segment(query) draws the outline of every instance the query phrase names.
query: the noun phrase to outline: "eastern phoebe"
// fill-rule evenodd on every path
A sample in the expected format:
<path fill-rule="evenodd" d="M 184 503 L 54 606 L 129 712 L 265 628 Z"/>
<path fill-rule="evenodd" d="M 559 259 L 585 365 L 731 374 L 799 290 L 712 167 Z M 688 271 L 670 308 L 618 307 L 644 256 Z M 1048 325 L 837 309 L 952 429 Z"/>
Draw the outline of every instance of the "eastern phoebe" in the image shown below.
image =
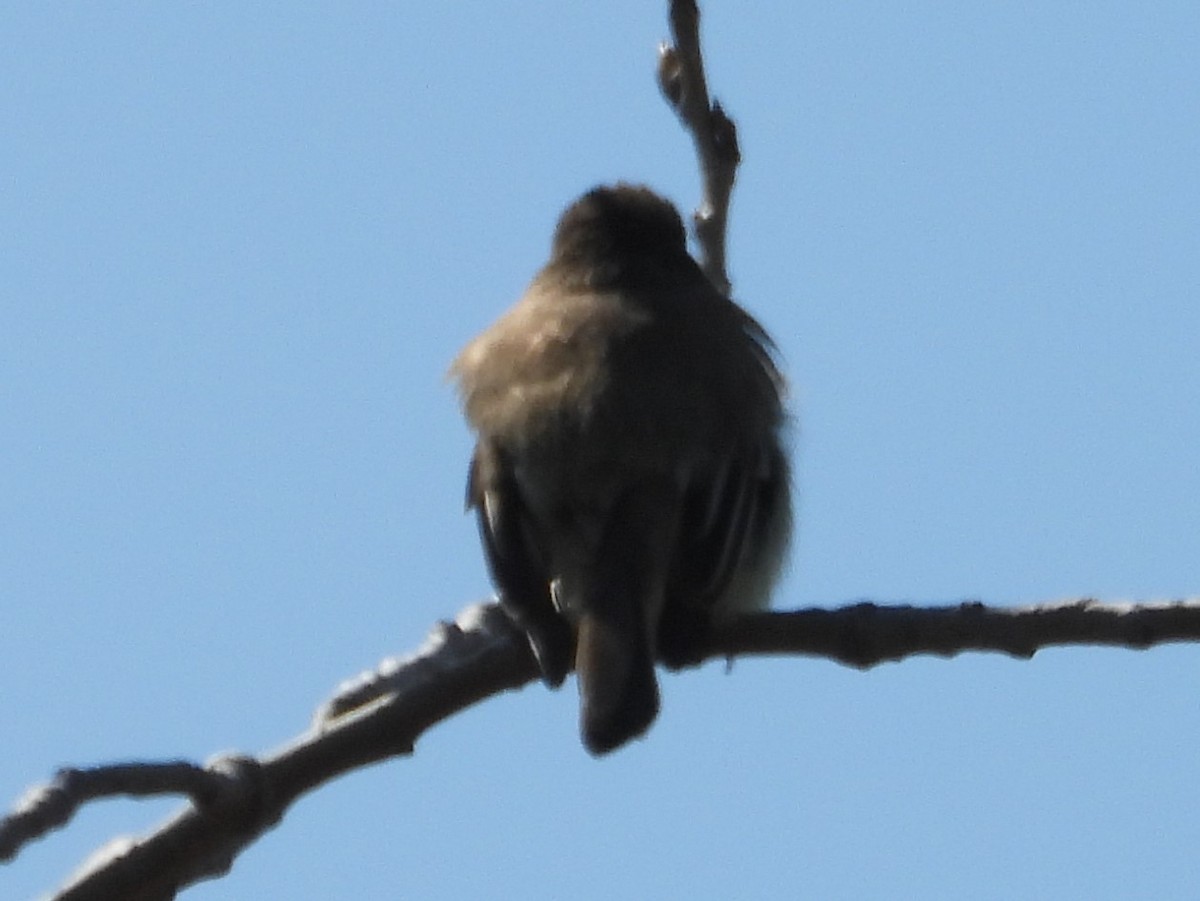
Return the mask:
<path fill-rule="evenodd" d="M 546 683 L 557 687 L 574 664 L 580 684 L 582 741 L 592 754 L 607 753 L 647 730 L 659 710 L 655 660 L 676 668 L 699 662 L 712 618 L 765 607 L 781 566 L 791 528 L 789 465 L 780 437 L 784 425 L 783 384 L 769 336 L 747 312 L 716 290 L 687 251 L 685 228 L 673 205 L 644 187 L 621 184 L 590 191 L 564 211 L 554 234 L 550 259 L 518 303 L 464 349 L 452 365 L 466 417 L 479 437 L 468 477 L 467 504 L 476 509 L 487 562 L 504 608 L 528 635 Z"/>

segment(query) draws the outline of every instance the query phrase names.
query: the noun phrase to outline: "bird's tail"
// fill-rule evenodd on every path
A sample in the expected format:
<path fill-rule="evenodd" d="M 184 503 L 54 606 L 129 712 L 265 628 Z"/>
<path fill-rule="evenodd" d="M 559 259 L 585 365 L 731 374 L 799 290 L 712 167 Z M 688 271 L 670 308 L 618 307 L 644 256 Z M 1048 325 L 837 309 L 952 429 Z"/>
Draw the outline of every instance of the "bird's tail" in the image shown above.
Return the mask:
<path fill-rule="evenodd" d="M 610 608 L 582 611 L 579 619 L 576 664 L 581 702 L 580 714 L 582 739 L 589 752 L 598 755 L 612 751 L 646 731 L 659 711 L 659 696 L 652 653 L 639 610 L 614 611 Z"/>
<path fill-rule="evenodd" d="M 656 638 L 677 524 L 678 500 L 669 486 L 640 484 L 629 488 L 609 510 L 588 573 L 577 583 L 574 608 L 578 632 L 575 662 L 581 697 L 581 733 L 585 745 L 592 754 L 605 754 L 644 732 L 654 720 L 659 708 L 659 693 L 655 672 Z"/>

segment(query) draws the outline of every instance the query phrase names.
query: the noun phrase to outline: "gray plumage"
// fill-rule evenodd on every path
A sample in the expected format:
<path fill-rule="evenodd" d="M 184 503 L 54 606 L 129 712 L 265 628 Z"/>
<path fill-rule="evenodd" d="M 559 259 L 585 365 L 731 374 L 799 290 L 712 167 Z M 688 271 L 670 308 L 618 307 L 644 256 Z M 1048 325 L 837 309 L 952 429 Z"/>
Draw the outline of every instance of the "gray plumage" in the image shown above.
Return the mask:
<path fill-rule="evenodd" d="M 451 367 L 468 421 L 479 437 L 468 482 L 468 504 L 477 510 L 485 553 L 503 605 L 528 635 L 547 683 L 559 685 L 573 664 L 580 678 L 582 739 L 591 753 L 606 753 L 645 731 L 659 711 L 655 659 L 675 668 L 697 662 L 712 618 L 764 607 L 779 573 L 791 527 L 789 469 L 781 438 L 786 418 L 771 339 L 751 316 L 715 289 L 687 252 L 684 228 L 675 207 L 646 188 L 619 185 L 594 189 L 566 209 L 555 232 L 551 258 L 516 305 L 463 350 Z"/>

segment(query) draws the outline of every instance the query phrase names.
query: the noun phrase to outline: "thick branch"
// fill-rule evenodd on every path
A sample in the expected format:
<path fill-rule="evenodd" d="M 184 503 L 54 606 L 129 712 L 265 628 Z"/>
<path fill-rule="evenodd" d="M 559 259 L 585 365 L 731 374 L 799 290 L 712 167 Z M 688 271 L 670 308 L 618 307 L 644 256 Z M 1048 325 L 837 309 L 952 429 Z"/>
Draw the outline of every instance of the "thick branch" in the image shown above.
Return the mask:
<path fill-rule="evenodd" d="M 371 702 L 333 720 L 322 715 L 314 726 L 284 747 L 257 760 L 245 757 L 222 758 L 206 766 L 212 778 L 185 764 L 170 764 L 169 768 L 187 767 L 189 774 L 164 778 L 165 765 L 125 763 L 86 771 L 87 779 L 59 778 L 49 786 L 30 790 L 9 816 L 0 821 L 0 861 L 13 858 L 22 845 L 67 822 L 81 804 L 106 795 L 176 793 L 192 796 L 192 802 L 146 837 L 114 841 L 99 852 L 52 898 L 58 901 L 161 901 L 173 898 L 182 887 L 225 874 L 238 854 L 277 822 L 295 799 L 350 770 L 411 752 L 415 740 L 430 727 L 478 701 L 531 682 L 537 672 L 523 637 L 495 605 L 479 605 L 466 609 L 455 624 L 440 623 L 417 653 L 403 660 L 385 662 L 369 680 L 373 686 L 388 685 L 387 694 L 376 693 Z M 132 772 L 144 768 L 143 781 Z"/>
<path fill-rule="evenodd" d="M 469 607 L 454 624 L 440 623 L 416 654 L 388 662 L 343 688 L 320 710 L 312 728 L 285 747 L 259 758 L 224 757 L 201 769 L 188 763 L 130 764 L 66 771 L 48 786 L 32 790 L 0 824 L 0 859 L 12 859 L 24 844 L 66 823 L 83 802 L 110 795 L 172 793 L 191 797 L 189 805 L 147 837 L 116 841 L 96 855 L 54 898 L 147 901 L 173 898 L 181 887 L 225 873 L 238 854 L 281 818 L 288 807 L 303 794 L 352 769 L 412 752 L 416 740 L 432 726 L 482 700 L 533 682 L 538 672 L 526 641 L 494 603 Z M 1026 659 L 1045 646 L 1103 645 L 1142 649 L 1167 642 L 1200 641 L 1200 599 L 1160 604 L 1102 604 L 1091 599 L 1008 610 L 971 602 L 945 607 L 880 606 L 865 602 L 834 610 L 814 609 L 747 616 L 713 631 L 707 658 L 763 654 L 818 656 L 861 668 L 918 654 L 954 655 L 964 651 L 997 651 Z"/>

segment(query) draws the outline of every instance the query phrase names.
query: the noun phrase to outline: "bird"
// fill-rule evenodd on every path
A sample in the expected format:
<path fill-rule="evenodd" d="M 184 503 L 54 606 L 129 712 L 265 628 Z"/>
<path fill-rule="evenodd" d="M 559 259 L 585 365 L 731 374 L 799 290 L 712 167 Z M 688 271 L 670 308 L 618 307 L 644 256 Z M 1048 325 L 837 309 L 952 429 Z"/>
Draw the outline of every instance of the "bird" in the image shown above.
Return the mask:
<path fill-rule="evenodd" d="M 748 312 L 716 288 L 689 253 L 683 220 L 671 202 L 645 186 L 621 182 L 591 189 L 568 206 L 556 223 L 549 259 L 514 306 L 464 347 L 449 368 L 467 421 L 477 437 L 467 480 L 467 507 L 476 513 L 486 563 L 501 606 L 527 637 L 545 684 L 558 688 L 573 667 L 578 677 L 581 740 L 591 755 L 602 756 L 645 734 L 661 709 L 656 662 L 676 670 L 702 662 L 713 623 L 766 607 L 783 565 L 792 530 L 790 465 L 786 448 L 786 388 L 772 338 Z"/>

